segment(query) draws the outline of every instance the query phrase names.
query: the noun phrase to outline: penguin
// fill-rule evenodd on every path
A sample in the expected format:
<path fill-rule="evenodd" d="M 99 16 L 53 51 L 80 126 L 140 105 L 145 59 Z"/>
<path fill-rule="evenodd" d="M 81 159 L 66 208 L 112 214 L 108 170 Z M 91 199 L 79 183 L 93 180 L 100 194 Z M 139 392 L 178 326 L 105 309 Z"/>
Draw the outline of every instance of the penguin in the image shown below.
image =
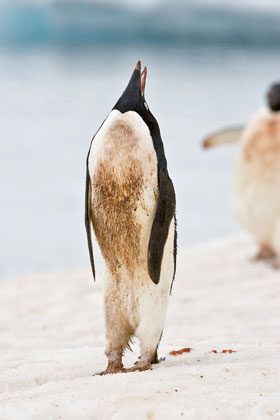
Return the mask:
<path fill-rule="evenodd" d="M 105 265 L 103 292 L 104 301 L 107 369 L 99 374 L 111 374 L 121 372 L 143 371 L 151 368 L 152 364 L 158 362 L 157 350 L 162 335 L 169 297 L 176 272 L 177 237 L 176 222 L 176 202 L 174 186 L 169 176 L 163 144 L 158 123 L 149 109 L 144 94 L 147 72 L 147 66 L 141 73 L 141 64 L 139 60 L 123 93 L 93 138 L 88 153 L 86 165 L 86 183 L 85 222 L 92 273 L 95 279 L 95 273 L 91 232 L 92 227 L 101 251 Z M 131 369 L 125 369 L 122 362 L 123 354 L 135 336 L 140 341 L 141 356 Z"/>
<path fill-rule="evenodd" d="M 233 187 L 233 198 L 232 202 L 234 214 L 240 223 L 255 239 L 258 247 L 258 251 L 255 257 L 256 260 L 265 260 L 276 268 L 280 268 L 280 139 L 280 83 L 274 83 L 267 92 L 267 108 L 260 110 L 252 118 L 245 127 L 239 126 L 221 130 L 210 135 L 204 140 L 203 146 L 207 148 L 217 145 L 239 142 L 239 151 L 235 168 Z"/>

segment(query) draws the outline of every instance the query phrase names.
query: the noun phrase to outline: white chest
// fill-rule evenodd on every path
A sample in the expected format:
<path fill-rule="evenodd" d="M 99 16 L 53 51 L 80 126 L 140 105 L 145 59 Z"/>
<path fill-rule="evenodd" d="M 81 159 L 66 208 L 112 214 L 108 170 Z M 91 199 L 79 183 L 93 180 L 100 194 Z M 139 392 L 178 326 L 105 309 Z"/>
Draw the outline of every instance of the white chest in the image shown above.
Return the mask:
<path fill-rule="evenodd" d="M 114 109 L 109 116 L 93 140 L 89 157 L 89 172 L 92 185 L 92 210 L 95 234 L 105 261 L 109 267 L 111 272 L 116 273 L 124 267 L 132 274 L 140 266 L 146 267 L 147 250 L 150 233 L 157 205 L 158 192 L 157 159 L 149 129 L 137 113 L 130 111 L 124 114 Z"/>

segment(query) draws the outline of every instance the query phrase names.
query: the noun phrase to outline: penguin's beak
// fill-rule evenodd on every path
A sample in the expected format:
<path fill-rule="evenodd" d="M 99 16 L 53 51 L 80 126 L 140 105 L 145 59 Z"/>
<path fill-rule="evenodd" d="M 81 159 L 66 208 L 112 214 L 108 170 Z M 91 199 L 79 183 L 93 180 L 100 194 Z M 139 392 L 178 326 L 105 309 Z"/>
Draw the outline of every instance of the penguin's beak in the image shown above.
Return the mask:
<path fill-rule="evenodd" d="M 145 88 L 147 73 L 147 67 L 145 66 L 141 74 L 141 62 L 139 59 L 136 65 L 135 70 L 139 71 L 140 72 L 141 84 L 141 95 L 144 96 L 144 92 Z"/>
<path fill-rule="evenodd" d="M 141 95 L 144 96 L 145 85 L 146 83 L 147 72 L 147 68 L 145 65 L 143 72 L 141 74 Z"/>
<path fill-rule="evenodd" d="M 136 65 L 135 70 L 139 71 L 140 73 L 141 71 L 141 60 L 138 60 L 137 64 Z"/>
<path fill-rule="evenodd" d="M 121 110 L 121 112 L 127 112 L 125 111 L 136 109 L 142 102 L 144 98 L 144 94 L 147 72 L 147 67 L 145 66 L 143 71 L 141 74 L 141 61 L 139 60 L 136 65 L 126 88 L 121 96 L 115 105 L 113 109 Z"/>

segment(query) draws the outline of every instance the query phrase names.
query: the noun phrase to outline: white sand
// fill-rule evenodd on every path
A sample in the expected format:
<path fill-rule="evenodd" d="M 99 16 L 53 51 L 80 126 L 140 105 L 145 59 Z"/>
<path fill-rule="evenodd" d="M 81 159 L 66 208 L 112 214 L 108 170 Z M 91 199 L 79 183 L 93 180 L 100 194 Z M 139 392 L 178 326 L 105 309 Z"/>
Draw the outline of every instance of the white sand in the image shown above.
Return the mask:
<path fill-rule="evenodd" d="M 10 280 L 1 285 L 0 302 L 1 313 L 0 324 L 0 420 L 16 419 L 25 420 L 63 419 L 67 420 L 92 419 L 134 420 L 143 419 L 244 419 L 255 420 L 271 418 L 280 420 L 280 273 L 261 263 L 253 263 L 248 259 L 255 251 L 255 245 L 246 236 L 236 236 L 181 252 L 177 274 L 159 354 L 167 359 L 151 371 L 95 377 L 91 375 L 105 368 L 103 318 L 100 280 L 93 284 L 89 270 L 70 272 L 59 272 L 26 278 Z M 192 346 L 193 352 L 177 356 L 168 355 L 169 351 Z M 135 352 L 126 354 L 125 365 L 130 366 L 137 358 L 137 346 Z M 230 354 L 209 353 L 213 350 L 233 349 L 238 352 Z"/>

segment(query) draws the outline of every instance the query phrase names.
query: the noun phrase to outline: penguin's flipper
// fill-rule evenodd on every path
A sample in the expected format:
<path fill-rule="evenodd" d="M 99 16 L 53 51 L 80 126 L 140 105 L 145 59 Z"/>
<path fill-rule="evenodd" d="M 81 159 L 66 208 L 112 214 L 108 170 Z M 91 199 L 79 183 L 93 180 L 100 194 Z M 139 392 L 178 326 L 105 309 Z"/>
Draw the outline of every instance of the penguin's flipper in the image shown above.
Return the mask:
<path fill-rule="evenodd" d="M 219 145 L 230 144 L 235 143 L 239 141 L 242 135 L 244 130 L 244 126 L 237 126 L 239 127 L 235 127 L 225 128 L 211 134 L 204 139 L 203 144 L 202 144 L 204 148 L 208 148 Z"/>
<path fill-rule="evenodd" d="M 161 170 L 159 174 L 159 195 L 157 208 L 154 220 L 152 226 L 148 249 L 148 269 L 150 277 L 155 284 L 158 284 L 160 279 L 161 265 L 165 245 L 169 231 L 170 223 L 175 213 L 176 201 L 174 188 L 171 180 L 168 175 L 168 172 Z"/>
<path fill-rule="evenodd" d="M 93 253 L 92 241 L 91 230 L 92 217 L 91 214 L 91 185 L 89 173 L 87 165 L 86 180 L 85 202 L 85 224 L 87 235 L 88 247 L 90 259 L 91 266 L 94 279 L 95 281 L 95 269 Z"/>

